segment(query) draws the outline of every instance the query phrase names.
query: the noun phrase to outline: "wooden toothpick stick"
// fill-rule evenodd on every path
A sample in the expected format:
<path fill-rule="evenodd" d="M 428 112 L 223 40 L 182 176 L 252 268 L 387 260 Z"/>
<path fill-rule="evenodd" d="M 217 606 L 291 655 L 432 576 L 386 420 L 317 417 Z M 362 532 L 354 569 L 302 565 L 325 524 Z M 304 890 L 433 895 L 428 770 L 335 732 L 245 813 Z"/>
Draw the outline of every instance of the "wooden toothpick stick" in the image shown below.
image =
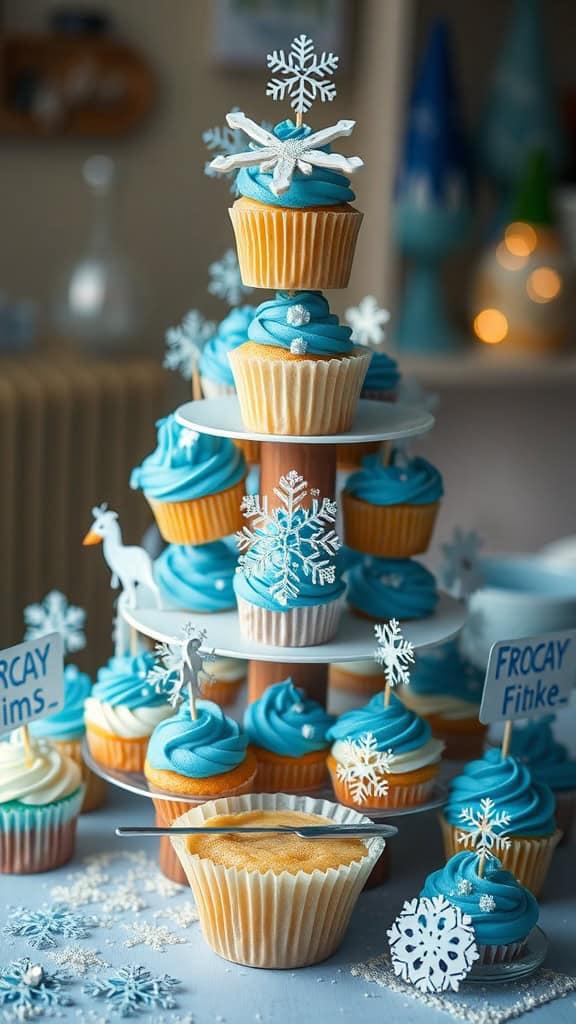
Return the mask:
<path fill-rule="evenodd" d="M 503 737 L 501 752 L 502 759 L 506 759 L 509 755 L 512 735 L 513 721 L 514 720 L 510 719 L 506 721 Z"/>
<path fill-rule="evenodd" d="M 22 731 L 22 739 L 25 756 L 26 766 L 29 767 L 33 764 L 35 757 L 31 743 L 28 727 L 29 726 L 25 725 L 21 727 Z"/>

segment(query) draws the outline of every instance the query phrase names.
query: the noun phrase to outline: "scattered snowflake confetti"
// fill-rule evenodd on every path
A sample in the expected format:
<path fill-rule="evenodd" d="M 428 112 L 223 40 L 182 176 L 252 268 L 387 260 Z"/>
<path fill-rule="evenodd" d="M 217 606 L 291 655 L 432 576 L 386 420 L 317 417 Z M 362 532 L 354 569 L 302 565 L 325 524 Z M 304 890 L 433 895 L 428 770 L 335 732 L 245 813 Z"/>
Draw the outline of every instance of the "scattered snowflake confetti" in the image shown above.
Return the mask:
<path fill-rule="evenodd" d="M 272 77 L 267 84 L 266 95 L 277 101 L 282 101 L 289 97 L 292 109 L 299 114 L 307 112 L 317 98 L 322 102 L 331 101 L 336 97 L 336 86 L 331 79 L 338 66 L 339 60 L 338 56 L 330 52 L 323 51 L 319 57 L 315 52 L 313 41 L 303 33 L 292 40 L 288 54 L 282 49 L 273 51 L 267 55 L 267 66 L 273 74 L 282 78 Z"/>
<path fill-rule="evenodd" d="M 458 880 L 457 887 L 457 893 L 460 895 L 470 895 L 473 891 L 473 886 L 472 882 L 468 879 L 463 878 Z"/>
<path fill-rule="evenodd" d="M 186 314 L 180 326 L 169 328 L 165 334 L 166 350 L 163 365 L 166 369 L 179 372 L 185 380 L 191 380 L 195 370 L 198 366 L 203 346 L 216 333 L 216 325 L 213 321 L 209 321 L 197 310 L 193 309 Z"/>
<path fill-rule="evenodd" d="M 50 892 L 51 898 L 56 902 L 65 902 L 71 908 L 75 909 L 100 902 L 102 898 L 102 886 L 108 883 L 108 877 L 99 871 L 93 870 L 88 870 L 77 877 L 73 877 L 65 884 L 51 887 Z"/>
<path fill-rule="evenodd" d="M 456 838 L 458 843 L 471 847 L 481 856 L 490 856 L 499 851 L 508 849 L 512 843 L 503 830 L 510 824 L 511 818 L 507 811 L 495 813 L 495 802 L 490 798 L 481 798 L 480 803 L 480 810 L 476 811 L 473 807 L 464 808 L 460 813 L 460 821 L 469 827 L 467 831 L 457 833 Z"/>
<path fill-rule="evenodd" d="M 69 604 L 65 595 L 55 590 L 48 593 L 41 603 L 30 604 L 23 611 L 24 622 L 27 628 L 24 636 L 24 640 L 33 640 L 54 632 L 61 635 L 65 654 L 82 650 L 86 645 L 86 638 L 84 630 L 86 618 L 86 613 L 82 608 Z"/>
<path fill-rule="evenodd" d="M 128 882 L 137 881 L 142 885 L 144 892 L 157 894 L 163 897 L 171 898 L 186 891 L 185 887 L 171 880 L 157 870 L 153 870 L 152 873 L 142 876 L 138 873 L 129 872 L 127 878 Z"/>
<path fill-rule="evenodd" d="M 479 909 L 484 913 L 493 913 L 496 909 L 496 901 L 493 895 L 488 893 L 482 893 L 479 898 Z"/>
<path fill-rule="evenodd" d="M 220 260 L 209 264 L 209 270 L 210 282 L 208 286 L 208 291 L 232 306 L 238 305 L 241 301 L 243 296 L 251 293 L 253 289 L 243 284 L 237 257 L 234 249 L 228 249 Z"/>
<path fill-rule="evenodd" d="M 148 905 L 134 886 L 126 883 L 122 883 L 101 895 L 102 910 L 106 913 L 112 914 L 120 912 L 138 912 Z"/>
<path fill-rule="evenodd" d="M 199 916 L 198 911 L 195 905 L 189 901 L 180 906 L 164 908 L 155 912 L 154 917 L 168 918 L 181 928 L 188 928 L 199 921 Z"/>
<path fill-rule="evenodd" d="M 0 969 L 0 1006 L 12 1011 L 14 1019 L 24 1020 L 43 1015 L 57 1007 L 72 1005 L 72 1000 L 62 988 L 69 978 L 65 975 L 49 971 L 25 957 L 14 961 Z"/>
<path fill-rule="evenodd" d="M 355 741 L 348 739 L 344 740 L 338 754 L 337 777 L 345 783 L 354 803 L 366 805 L 371 797 L 385 797 L 388 791 L 388 781 L 385 776 L 390 770 L 394 757 L 391 750 L 379 752 L 376 738 L 372 733 L 368 732 Z"/>
<path fill-rule="evenodd" d="M 96 998 L 100 997 L 106 1000 L 110 1007 L 122 1016 L 132 1016 L 142 1011 L 148 1011 L 158 1007 L 162 1009 L 173 1009 L 177 1005 L 173 995 L 174 991 L 180 987 L 180 981 L 167 975 L 155 977 L 143 966 L 129 965 L 119 969 L 117 973 L 106 978 L 99 978 L 87 982 L 83 990 L 86 995 Z"/>
<path fill-rule="evenodd" d="M 274 492 L 280 504 L 270 510 L 267 496 L 248 495 L 243 498 L 242 509 L 246 518 L 252 521 L 251 528 L 246 526 L 236 536 L 239 549 L 245 553 L 240 556 L 237 570 L 249 577 L 255 573 L 267 571 L 271 576 L 270 594 L 282 606 L 299 595 L 299 570 L 315 584 L 322 586 L 335 581 L 334 555 L 341 546 L 340 540 L 330 525 L 336 520 L 337 504 L 328 498 L 319 499 L 315 490 L 309 490 L 306 481 L 294 469 L 281 477 Z M 310 494 L 312 501 L 309 507 L 301 507 Z"/>
<path fill-rule="evenodd" d="M 308 344 L 303 337 L 298 337 L 291 342 L 290 347 L 290 353 L 297 355 L 303 355 L 307 352 Z"/>
<path fill-rule="evenodd" d="M 38 910 L 32 910 L 19 906 L 9 907 L 10 917 L 4 927 L 4 932 L 9 935 L 25 938 L 30 945 L 38 949 L 47 949 L 56 947 L 58 938 L 61 937 L 78 939 L 87 937 L 90 929 L 98 925 L 95 918 L 85 916 L 73 911 L 66 904 L 55 904 L 51 906 L 45 906 Z"/>
<path fill-rule="evenodd" d="M 363 298 L 357 306 L 348 308 L 345 313 L 345 318 L 348 324 L 352 329 L 352 339 L 355 343 L 369 347 L 375 347 L 382 344 L 386 336 L 384 328 L 390 318 L 390 313 L 379 305 L 375 297 L 368 295 Z"/>
<path fill-rule="evenodd" d="M 84 976 L 92 970 L 108 968 L 111 965 L 101 957 L 100 951 L 85 947 L 73 946 L 59 950 L 55 950 L 49 954 L 58 966 L 66 969 L 71 975 L 78 976 Z"/>
<path fill-rule="evenodd" d="M 123 929 L 130 932 L 130 936 L 123 943 L 124 947 L 129 948 L 144 945 L 157 952 L 164 952 L 167 946 L 185 943 L 187 939 L 176 935 L 166 926 L 154 925 L 147 922 L 133 922 L 121 925 Z"/>
<path fill-rule="evenodd" d="M 439 575 L 442 582 L 447 591 L 453 596 L 460 599 L 465 599 L 482 584 L 482 576 L 479 564 L 479 554 L 484 542 L 476 531 L 465 531 L 456 526 L 449 542 L 443 544 L 441 548 L 443 556 L 443 561 Z"/>
<path fill-rule="evenodd" d="M 301 302 L 288 307 L 286 314 L 286 321 L 289 326 L 306 326 L 311 320 L 311 313 Z"/>
<path fill-rule="evenodd" d="M 376 661 L 384 667 L 386 682 L 393 687 L 399 684 L 408 684 L 410 676 L 409 665 L 414 663 L 414 646 L 403 638 L 399 623 L 396 619 L 391 619 L 386 625 L 375 624 L 374 629 L 378 644 L 375 654 Z"/>
<path fill-rule="evenodd" d="M 396 975 L 405 981 L 414 984 L 418 990 L 426 992 L 434 991 L 457 990 L 479 956 L 471 917 L 449 902 L 444 897 L 414 899 L 405 902 L 401 912 L 387 932 L 393 969 Z"/>

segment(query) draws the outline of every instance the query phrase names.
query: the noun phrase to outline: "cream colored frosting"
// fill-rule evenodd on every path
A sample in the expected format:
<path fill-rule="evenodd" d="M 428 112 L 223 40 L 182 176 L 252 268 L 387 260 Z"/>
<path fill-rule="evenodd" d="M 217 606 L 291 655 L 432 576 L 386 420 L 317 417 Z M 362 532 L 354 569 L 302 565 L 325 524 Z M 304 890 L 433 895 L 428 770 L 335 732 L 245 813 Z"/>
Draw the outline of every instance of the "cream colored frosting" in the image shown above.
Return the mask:
<path fill-rule="evenodd" d="M 173 714 L 173 710 L 169 705 L 165 704 L 143 706 L 132 709 L 122 705 L 115 706 L 101 702 L 93 697 L 88 697 L 85 704 L 85 719 L 87 726 L 92 725 L 104 731 L 120 738 L 133 739 L 150 736 L 154 729 L 159 723 Z"/>
<path fill-rule="evenodd" d="M 354 675 L 367 676 L 374 677 L 381 676 L 383 680 L 383 689 L 384 687 L 384 680 L 382 667 L 372 659 L 368 660 L 364 660 L 348 661 L 340 663 L 333 663 L 335 668 L 343 672 L 348 672 Z"/>
<path fill-rule="evenodd" d="M 400 755 L 395 754 L 390 769 L 390 774 L 399 774 L 414 771 L 439 761 L 444 747 L 444 742 L 431 737 L 424 745 Z M 332 746 L 331 753 L 337 762 L 343 762 L 345 759 L 344 755 L 346 748 L 344 741 L 338 741 Z"/>
<path fill-rule="evenodd" d="M 247 663 L 242 659 L 224 658 L 216 658 L 211 661 L 205 661 L 203 664 L 203 672 L 213 676 L 218 682 L 235 682 L 243 680 L 246 676 L 247 672 Z"/>
<path fill-rule="evenodd" d="M 479 705 L 475 704 L 452 695 L 442 694 L 434 694 L 424 695 L 414 693 L 409 686 L 404 686 L 400 694 L 400 698 L 407 707 L 421 716 L 440 715 L 446 719 L 459 720 L 474 718 L 478 718 Z"/>
<path fill-rule="evenodd" d="M 0 743 L 0 804 L 15 800 L 29 806 L 43 806 L 64 798 L 75 792 L 81 786 L 81 775 L 79 766 L 67 756 L 58 751 L 49 741 L 30 738 L 30 744 L 33 755 L 33 762 L 28 765 L 20 730 L 11 734 L 10 741 Z"/>

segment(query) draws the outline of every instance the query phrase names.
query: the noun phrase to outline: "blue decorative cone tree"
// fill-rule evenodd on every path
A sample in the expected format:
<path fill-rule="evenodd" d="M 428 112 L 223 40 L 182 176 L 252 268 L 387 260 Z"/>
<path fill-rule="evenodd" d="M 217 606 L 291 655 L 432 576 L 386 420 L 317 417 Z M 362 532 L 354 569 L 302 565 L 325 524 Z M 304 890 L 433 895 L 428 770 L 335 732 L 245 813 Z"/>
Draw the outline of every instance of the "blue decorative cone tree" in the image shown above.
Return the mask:
<path fill-rule="evenodd" d="M 470 186 L 451 63 L 447 28 L 438 20 L 432 28 L 410 101 L 404 150 L 397 178 L 393 212 L 393 231 L 399 247 L 409 260 L 406 283 L 394 339 L 400 351 L 431 354 L 452 351 L 459 343 L 459 335 L 446 316 L 440 283 L 441 262 L 449 252 L 464 241 L 470 225 Z"/>

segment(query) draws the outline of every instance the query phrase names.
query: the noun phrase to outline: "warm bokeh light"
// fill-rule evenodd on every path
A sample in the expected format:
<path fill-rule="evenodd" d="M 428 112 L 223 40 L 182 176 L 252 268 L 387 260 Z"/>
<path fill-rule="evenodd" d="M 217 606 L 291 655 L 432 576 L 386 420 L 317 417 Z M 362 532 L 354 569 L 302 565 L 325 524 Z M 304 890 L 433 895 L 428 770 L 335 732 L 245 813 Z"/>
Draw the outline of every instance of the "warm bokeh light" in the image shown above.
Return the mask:
<path fill-rule="evenodd" d="M 496 249 L 496 260 L 503 269 L 510 271 L 516 271 L 525 267 L 528 259 L 528 255 L 517 255 L 510 251 L 506 243 L 501 242 Z"/>
<path fill-rule="evenodd" d="M 507 227 L 505 233 L 505 246 L 513 256 L 525 257 L 531 254 L 535 250 L 537 243 L 537 236 L 536 232 L 532 226 L 523 222 L 514 222 Z"/>
<path fill-rule="evenodd" d="M 526 287 L 528 295 L 534 302 L 541 303 L 546 303 L 556 298 L 560 293 L 562 286 L 562 279 L 558 272 L 552 268 L 548 267 L 538 267 L 529 276 Z"/>
<path fill-rule="evenodd" d="M 474 320 L 474 330 L 478 338 L 482 341 L 488 344 L 497 344 L 503 341 L 506 337 L 508 333 L 508 322 L 506 317 L 503 313 L 496 309 L 485 309 L 478 313 Z"/>

